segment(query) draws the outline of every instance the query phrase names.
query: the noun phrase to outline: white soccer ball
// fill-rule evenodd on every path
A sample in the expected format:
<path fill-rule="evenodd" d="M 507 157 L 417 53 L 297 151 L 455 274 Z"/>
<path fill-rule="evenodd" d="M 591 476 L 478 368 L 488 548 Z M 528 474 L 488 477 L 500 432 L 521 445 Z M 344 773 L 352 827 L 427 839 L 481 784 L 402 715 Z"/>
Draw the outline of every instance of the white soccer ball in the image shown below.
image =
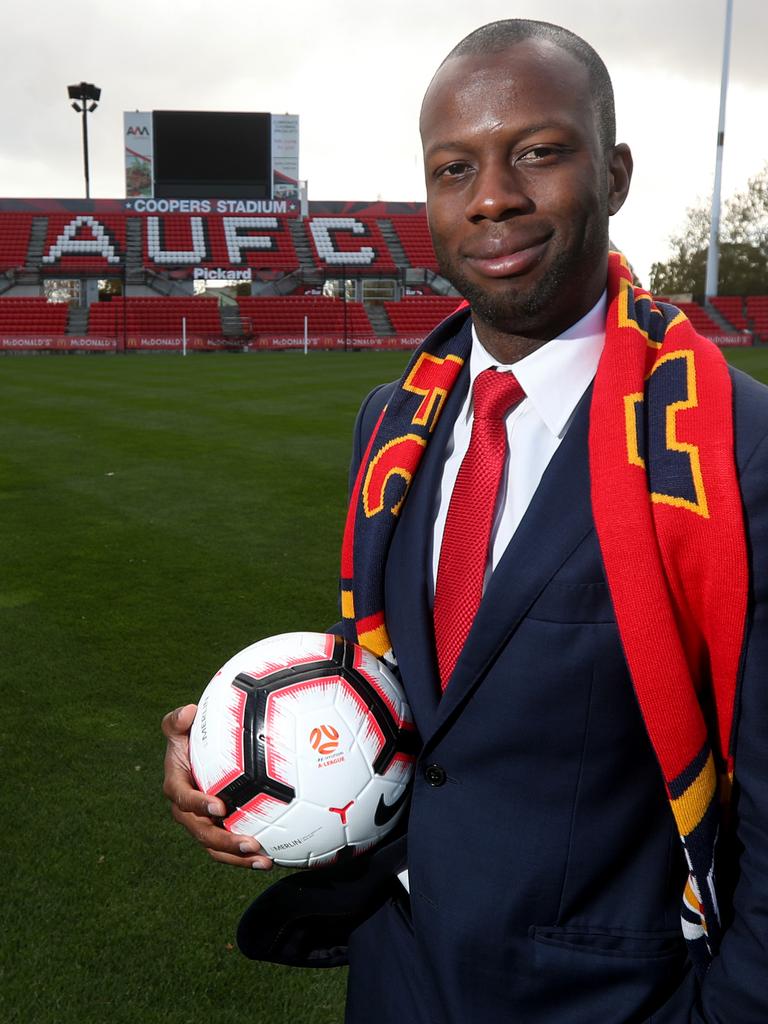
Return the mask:
<path fill-rule="evenodd" d="M 371 653 L 332 634 L 301 632 L 270 637 L 241 650 L 216 673 L 202 695 L 190 736 L 190 761 L 198 788 L 223 800 L 228 810 L 223 825 L 232 832 L 255 837 L 276 864 L 293 867 L 319 866 L 371 848 L 393 828 L 403 811 L 415 759 L 415 728 L 402 687 L 391 671 Z"/>

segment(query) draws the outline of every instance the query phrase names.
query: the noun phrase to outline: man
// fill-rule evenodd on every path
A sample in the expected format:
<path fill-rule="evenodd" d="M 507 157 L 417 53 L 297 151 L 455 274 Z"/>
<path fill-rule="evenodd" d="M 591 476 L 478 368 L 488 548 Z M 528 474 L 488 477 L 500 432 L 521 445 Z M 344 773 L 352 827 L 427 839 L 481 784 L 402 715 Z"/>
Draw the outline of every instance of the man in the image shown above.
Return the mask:
<path fill-rule="evenodd" d="M 421 117 L 430 225 L 442 271 L 470 303 L 429 337 L 402 380 L 369 395 L 356 424 L 353 491 L 343 553 L 342 600 L 345 633 L 398 664 L 422 740 L 406 837 L 393 840 L 354 870 L 293 876 L 267 892 L 244 918 L 238 940 L 248 955 L 290 963 L 350 963 L 347 1021 L 371 1024 L 630 1024 L 749 1024 L 768 1021 L 768 790 L 765 583 L 768 578 L 768 506 L 765 501 L 768 406 L 765 389 L 728 368 L 677 312 L 634 289 L 617 255 L 608 256 L 608 220 L 628 194 L 633 161 L 626 145 L 616 145 L 611 85 L 602 61 L 582 39 L 546 23 L 513 20 L 483 27 L 463 40 L 440 66 L 424 98 Z M 257 844 L 226 834 L 215 824 L 222 805 L 193 791 L 185 741 L 194 710 L 187 707 L 169 715 L 166 790 L 178 819 L 222 862 L 266 868 Z M 715 800 L 716 770 L 734 773 L 729 819 Z"/>

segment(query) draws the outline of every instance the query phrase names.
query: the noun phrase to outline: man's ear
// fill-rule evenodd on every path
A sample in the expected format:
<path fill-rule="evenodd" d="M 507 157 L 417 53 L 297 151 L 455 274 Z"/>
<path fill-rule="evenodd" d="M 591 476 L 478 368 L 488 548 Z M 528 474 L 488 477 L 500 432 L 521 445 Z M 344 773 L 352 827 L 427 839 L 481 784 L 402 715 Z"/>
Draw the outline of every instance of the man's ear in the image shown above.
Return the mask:
<path fill-rule="evenodd" d="M 612 215 L 619 211 L 623 205 L 629 191 L 633 168 L 633 159 L 629 147 L 622 143 L 615 146 L 610 153 L 608 160 L 609 189 L 608 204 L 609 215 Z"/>

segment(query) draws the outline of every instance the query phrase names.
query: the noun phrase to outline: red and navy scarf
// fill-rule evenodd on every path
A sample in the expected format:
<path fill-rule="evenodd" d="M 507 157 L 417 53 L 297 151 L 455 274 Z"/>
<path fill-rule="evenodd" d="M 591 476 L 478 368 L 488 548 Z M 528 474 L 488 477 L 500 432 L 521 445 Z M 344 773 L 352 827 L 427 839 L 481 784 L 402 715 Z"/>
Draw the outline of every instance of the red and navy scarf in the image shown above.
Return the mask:
<path fill-rule="evenodd" d="M 734 457 L 731 387 L 727 365 L 718 349 L 696 333 L 683 313 L 634 286 L 628 266 L 618 253 L 609 254 L 606 338 L 594 385 L 590 414 L 589 453 L 593 516 L 623 648 L 641 710 L 662 774 L 689 868 L 682 904 L 682 927 L 694 964 L 703 974 L 718 947 L 721 928 L 714 873 L 715 849 L 733 774 L 733 723 L 746 614 L 748 574 L 742 510 Z M 342 547 L 342 612 L 347 635 L 382 658 L 392 654 L 384 613 L 384 568 L 389 544 L 410 484 L 448 395 L 469 355 L 468 332 L 435 331 L 417 351 L 372 433 L 353 488 Z"/>

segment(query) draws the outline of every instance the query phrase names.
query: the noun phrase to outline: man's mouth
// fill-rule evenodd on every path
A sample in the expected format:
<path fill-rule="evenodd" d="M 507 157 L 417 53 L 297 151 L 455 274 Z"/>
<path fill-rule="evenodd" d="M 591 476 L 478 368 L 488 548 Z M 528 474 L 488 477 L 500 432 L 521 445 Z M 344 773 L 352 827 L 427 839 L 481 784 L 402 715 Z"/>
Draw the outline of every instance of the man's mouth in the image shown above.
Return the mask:
<path fill-rule="evenodd" d="M 472 255 L 466 255 L 465 260 L 480 276 L 499 278 L 525 274 L 538 264 L 544 254 L 550 238 L 548 237 L 541 241 L 519 247 L 500 245 L 492 245 L 479 249 Z"/>

